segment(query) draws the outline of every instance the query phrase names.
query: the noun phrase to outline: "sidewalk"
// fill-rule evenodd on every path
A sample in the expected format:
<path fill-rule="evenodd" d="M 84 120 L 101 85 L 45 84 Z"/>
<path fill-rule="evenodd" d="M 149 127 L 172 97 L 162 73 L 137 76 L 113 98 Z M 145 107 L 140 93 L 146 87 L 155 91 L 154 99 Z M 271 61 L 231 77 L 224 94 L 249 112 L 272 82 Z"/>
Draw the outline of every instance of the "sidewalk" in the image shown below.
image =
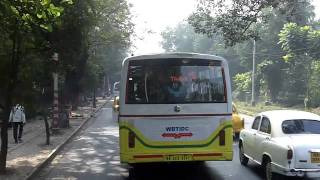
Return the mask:
<path fill-rule="evenodd" d="M 8 131 L 8 144 L 7 167 L 7 175 L 0 175 L 0 180 L 22 180 L 26 178 L 49 157 L 52 152 L 55 151 L 58 146 L 64 142 L 71 136 L 73 132 L 77 130 L 82 123 L 86 120 L 91 117 L 92 114 L 103 106 L 107 101 L 107 100 L 99 98 L 97 104 L 97 108 L 87 107 L 80 107 L 75 113 L 82 117 L 74 117 L 70 118 L 70 128 L 62 129 L 59 130 L 59 133 L 50 136 L 50 146 L 45 145 L 46 140 L 45 127 L 44 121 L 42 119 L 34 120 L 29 122 L 24 126 L 24 130 L 22 138 L 24 142 L 15 145 L 11 128 Z"/>

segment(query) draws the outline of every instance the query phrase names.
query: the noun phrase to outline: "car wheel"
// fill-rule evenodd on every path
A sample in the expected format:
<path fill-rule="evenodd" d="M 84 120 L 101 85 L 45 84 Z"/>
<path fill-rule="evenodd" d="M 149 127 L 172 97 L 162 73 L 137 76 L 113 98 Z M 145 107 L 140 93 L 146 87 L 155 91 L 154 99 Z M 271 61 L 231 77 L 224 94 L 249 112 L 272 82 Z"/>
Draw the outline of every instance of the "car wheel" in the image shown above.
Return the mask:
<path fill-rule="evenodd" d="M 266 180 L 276 180 L 280 179 L 279 180 L 281 179 L 279 174 L 274 173 L 273 174 L 271 165 L 271 161 L 268 157 L 264 163 L 265 174 Z"/>
<path fill-rule="evenodd" d="M 249 158 L 245 156 L 242 144 L 240 144 L 239 147 L 239 155 L 240 163 L 245 166 L 248 164 Z"/>

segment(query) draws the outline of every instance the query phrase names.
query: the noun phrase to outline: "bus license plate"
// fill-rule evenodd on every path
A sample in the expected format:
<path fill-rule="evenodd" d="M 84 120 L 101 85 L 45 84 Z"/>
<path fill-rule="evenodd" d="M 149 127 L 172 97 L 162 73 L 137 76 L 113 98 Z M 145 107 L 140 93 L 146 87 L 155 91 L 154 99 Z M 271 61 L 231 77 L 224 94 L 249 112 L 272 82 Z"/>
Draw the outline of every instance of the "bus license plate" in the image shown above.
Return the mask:
<path fill-rule="evenodd" d="M 178 154 L 176 155 L 165 155 L 165 157 L 164 155 L 165 161 L 192 161 L 193 159 L 193 158 L 192 154 Z"/>
<path fill-rule="evenodd" d="M 320 152 L 311 152 L 311 163 L 320 163 Z"/>

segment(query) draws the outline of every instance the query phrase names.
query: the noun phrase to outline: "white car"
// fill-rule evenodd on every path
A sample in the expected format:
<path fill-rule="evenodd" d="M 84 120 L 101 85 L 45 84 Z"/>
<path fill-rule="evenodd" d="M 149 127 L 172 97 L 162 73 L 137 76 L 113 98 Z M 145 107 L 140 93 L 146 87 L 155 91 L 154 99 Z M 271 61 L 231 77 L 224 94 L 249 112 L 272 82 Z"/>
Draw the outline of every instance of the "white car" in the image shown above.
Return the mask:
<path fill-rule="evenodd" d="M 266 177 L 267 180 L 276 179 L 280 177 L 279 174 L 287 176 L 314 177 L 320 177 L 320 116 L 308 112 L 289 110 L 277 110 L 275 111 L 271 111 L 263 112 L 255 116 L 252 127 L 248 129 L 244 129 L 240 132 L 239 149 L 239 156 L 241 164 L 244 165 L 248 164 L 249 159 L 259 164 L 264 168 Z"/>

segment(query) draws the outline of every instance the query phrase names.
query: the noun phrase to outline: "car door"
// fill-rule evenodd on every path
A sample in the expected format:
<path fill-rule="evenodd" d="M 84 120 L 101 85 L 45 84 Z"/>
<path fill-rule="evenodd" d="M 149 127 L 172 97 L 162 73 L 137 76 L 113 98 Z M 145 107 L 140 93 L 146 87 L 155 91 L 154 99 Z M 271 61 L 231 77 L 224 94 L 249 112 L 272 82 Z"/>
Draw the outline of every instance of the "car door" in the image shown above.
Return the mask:
<path fill-rule="evenodd" d="M 244 143 L 244 150 L 245 154 L 253 158 L 253 153 L 254 153 L 253 149 L 255 148 L 255 138 L 260 125 L 261 117 L 262 116 L 256 116 L 254 120 L 251 128 L 247 131 L 248 133 L 245 138 Z"/>
<path fill-rule="evenodd" d="M 256 161 L 261 162 L 262 160 L 262 155 L 265 150 L 266 143 L 267 145 L 269 140 L 270 142 L 271 134 L 271 126 L 270 121 L 267 117 L 263 116 L 262 117 L 261 124 L 259 129 L 256 134 L 255 139 L 255 146 L 253 150 L 254 150 L 253 155 L 253 157 Z"/>

